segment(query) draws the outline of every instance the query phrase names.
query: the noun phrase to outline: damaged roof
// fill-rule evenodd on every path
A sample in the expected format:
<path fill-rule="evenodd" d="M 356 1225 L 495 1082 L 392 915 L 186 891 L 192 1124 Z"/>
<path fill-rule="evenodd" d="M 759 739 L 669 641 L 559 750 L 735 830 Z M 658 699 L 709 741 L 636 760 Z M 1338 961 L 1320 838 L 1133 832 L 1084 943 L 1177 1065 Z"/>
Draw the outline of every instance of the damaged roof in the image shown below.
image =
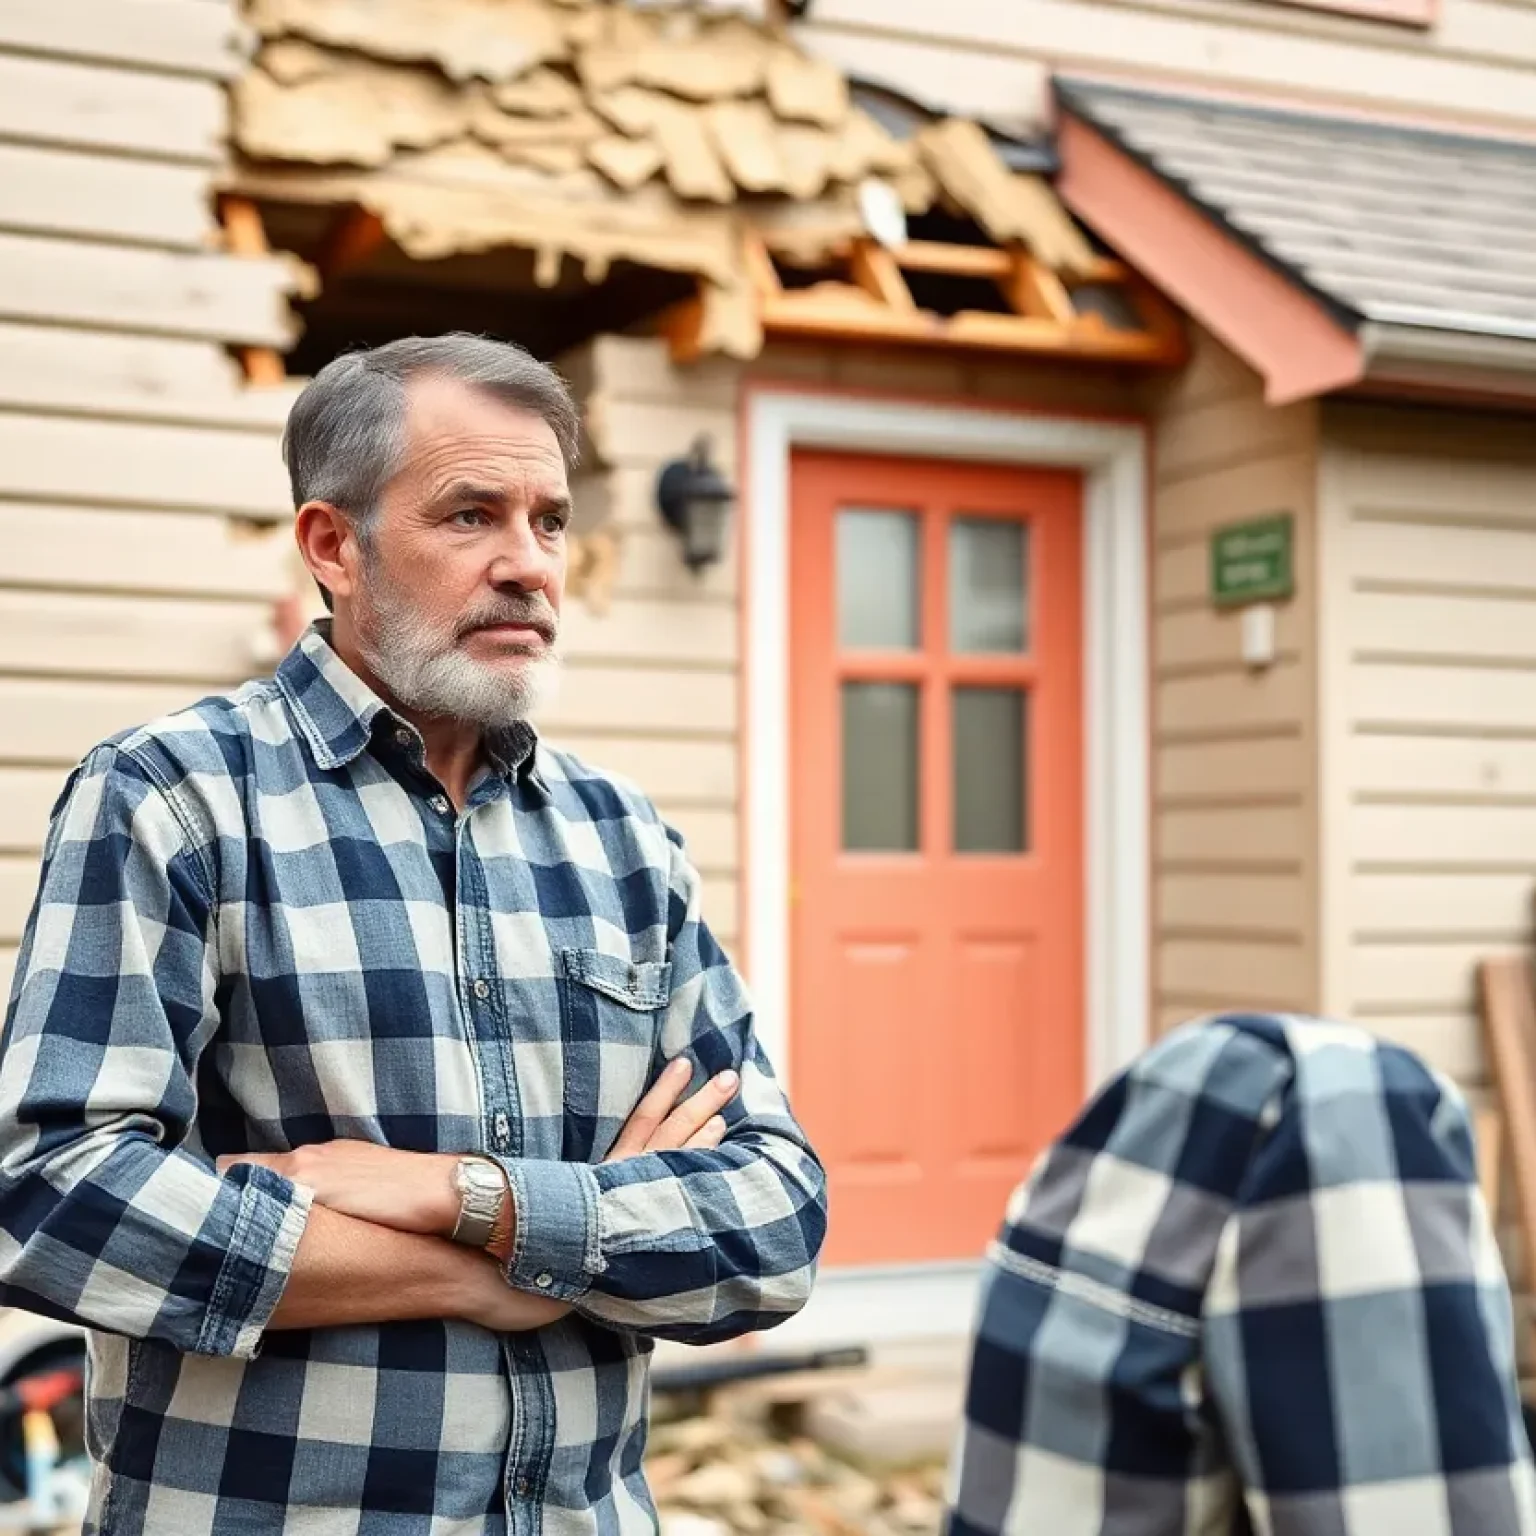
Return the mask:
<path fill-rule="evenodd" d="M 1363 322 L 1536 341 L 1536 145 L 1145 92 L 1078 81 L 1056 82 L 1062 110 L 1092 126 L 1176 192 L 1313 295 L 1352 329 Z"/>
<path fill-rule="evenodd" d="M 708 300 L 706 349 L 750 357 L 762 343 L 742 247 L 748 230 L 808 264 L 867 232 L 871 182 L 885 185 L 910 215 L 940 208 L 969 217 L 994 243 L 1019 247 L 1064 276 L 1092 269 L 1095 253 L 1040 174 L 1039 152 L 965 119 L 929 119 L 909 126 L 773 26 L 680 4 L 635 8 L 618 0 L 247 0 L 246 14 L 260 41 L 252 67 L 233 86 L 233 133 L 238 157 L 227 186 L 260 198 L 368 208 L 407 254 L 420 260 L 511 246 L 534 251 L 538 282 L 552 287 L 569 257 L 597 284 L 619 260 L 697 278 Z"/>

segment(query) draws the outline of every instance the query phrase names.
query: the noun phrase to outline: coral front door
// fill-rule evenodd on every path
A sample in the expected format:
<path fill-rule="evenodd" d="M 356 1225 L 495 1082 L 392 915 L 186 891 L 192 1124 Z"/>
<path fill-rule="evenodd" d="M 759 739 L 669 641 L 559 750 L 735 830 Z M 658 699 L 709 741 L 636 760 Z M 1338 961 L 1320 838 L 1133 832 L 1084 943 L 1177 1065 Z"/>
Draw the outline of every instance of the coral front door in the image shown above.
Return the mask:
<path fill-rule="evenodd" d="M 793 457 L 791 476 L 792 911 L 791 1050 L 793 1100 L 831 1174 L 830 1263 L 878 1264 L 977 1256 L 997 1228 L 1008 1192 L 1039 1148 L 1069 1120 L 1083 1093 L 1082 610 L 1080 479 L 1070 472 L 804 452 Z"/>

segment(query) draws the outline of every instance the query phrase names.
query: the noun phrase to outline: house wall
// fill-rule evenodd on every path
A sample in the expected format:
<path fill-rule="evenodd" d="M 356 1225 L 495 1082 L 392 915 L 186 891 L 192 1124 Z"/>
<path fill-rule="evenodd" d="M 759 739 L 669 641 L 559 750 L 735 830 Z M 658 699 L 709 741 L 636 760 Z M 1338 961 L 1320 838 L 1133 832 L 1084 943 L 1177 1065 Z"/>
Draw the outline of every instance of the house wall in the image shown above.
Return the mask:
<path fill-rule="evenodd" d="M 231 10 L 222 0 L 10 0 L 0 7 L 0 720 L 0 995 L 8 992 L 16 945 L 33 895 L 45 821 L 69 767 L 99 738 L 252 673 L 271 595 L 283 589 L 283 540 L 261 527 L 287 506 L 275 441 L 287 400 L 243 392 L 227 344 L 287 344 L 289 271 L 279 260 L 239 260 L 218 252 L 209 188 L 220 153 L 225 110 L 221 82 L 238 64 Z"/>
<path fill-rule="evenodd" d="M 1326 657 L 1323 681 L 1327 935 L 1324 993 L 1328 1006 L 1416 1049 L 1475 1090 L 1485 1083 L 1475 989 L 1475 964 L 1488 953 L 1528 945 L 1536 886 L 1536 440 L 1530 417 L 1515 419 L 1429 408 L 1332 405 L 1324 414 L 1322 544 L 1329 585 L 1323 615 Z"/>
<path fill-rule="evenodd" d="M 1212 338 L 1197 330 L 1189 369 L 1153 393 L 1154 449 L 1152 532 L 1152 663 L 1154 923 L 1153 980 L 1157 1023 L 1164 1028 L 1200 1012 L 1235 1006 L 1300 1010 L 1316 1007 L 1319 986 L 1316 744 L 1315 539 L 1316 407 L 1307 402 L 1276 409 L 1264 404 L 1259 378 Z M 1241 619 L 1212 609 L 1208 592 L 1209 534 L 1223 524 L 1278 511 L 1292 512 L 1296 525 L 1297 596 L 1278 608 L 1276 663 L 1264 671 L 1251 671 L 1241 660 Z"/>
<path fill-rule="evenodd" d="M 1216 89 L 1289 96 L 1327 106 L 1536 130 L 1536 4 L 1531 0 L 1440 0 L 1434 25 L 1425 28 L 1329 14 L 1324 0 L 1316 8 L 1276 0 L 968 0 L 937 6 L 922 0 L 816 0 L 809 22 L 798 30 L 808 46 L 860 75 L 888 81 L 937 106 L 1014 117 L 1044 113 L 1047 71 L 1125 78 L 1172 88 Z"/>
<path fill-rule="evenodd" d="M 1134 417 L 1141 405 L 1140 381 L 1106 371 L 849 348 L 771 346 L 748 370 L 722 361 L 674 369 L 660 340 L 606 336 L 559 364 L 584 402 L 589 441 L 586 465 L 575 485 L 579 529 L 601 522 L 622 538 L 612 609 L 601 617 L 580 600 L 568 600 L 562 638 L 567 660 L 560 696 L 546 716 L 547 735 L 605 768 L 635 777 L 687 837 L 705 881 L 705 912 L 717 934 L 750 973 L 751 956 L 741 951 L 742 918 L 743 702 L 740 666 L 740 538 L 727 562 L 695 578 L 682 565 L 675 536 L 662 524 L 655 502 L 656 475 L 666 460 L 684 453 L 700 431 L 710 434 L 717 463 L 740 486 L 746 477 L 737 435 L 741 392 L 746 385 L 881 393 L 1017 409 Z"/>

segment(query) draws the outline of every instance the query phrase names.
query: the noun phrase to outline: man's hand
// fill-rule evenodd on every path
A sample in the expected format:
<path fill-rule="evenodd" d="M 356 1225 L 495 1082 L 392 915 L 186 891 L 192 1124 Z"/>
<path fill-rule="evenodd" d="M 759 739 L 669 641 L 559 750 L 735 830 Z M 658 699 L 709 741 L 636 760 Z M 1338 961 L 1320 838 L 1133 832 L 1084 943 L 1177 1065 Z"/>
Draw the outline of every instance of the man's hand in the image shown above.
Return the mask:
<path fill-rule="evenodd" d="M 679 1099 L 691 1079 L 692 1065 L 685 1057 L 674 1058 L 633 1111 L 615 1141 L 605 1161 L 614 1162 L 652 1152 L 671 1150 L 709 1150 L 719 1145 L 726 1135 L 726 1123 L 719 1113 L 738 1091 L 740 1079 L 734 1071 L 721 1072 L 679 1105 Z"/>
<path fill-rule="evenodd" d="M 246 1154 L 218 1159 L 220 1173 L 237 1164 L 260 1164 L 311 1190 L 318 1204 L 346 1215 L 404 1232 L 450 1236 L 458 1219 L 460 1200 L 452 1182 L 457 1155 L 405 1151 L 362 1140 L 343 1140 L 303 1146 L 282 1154 Z"/>

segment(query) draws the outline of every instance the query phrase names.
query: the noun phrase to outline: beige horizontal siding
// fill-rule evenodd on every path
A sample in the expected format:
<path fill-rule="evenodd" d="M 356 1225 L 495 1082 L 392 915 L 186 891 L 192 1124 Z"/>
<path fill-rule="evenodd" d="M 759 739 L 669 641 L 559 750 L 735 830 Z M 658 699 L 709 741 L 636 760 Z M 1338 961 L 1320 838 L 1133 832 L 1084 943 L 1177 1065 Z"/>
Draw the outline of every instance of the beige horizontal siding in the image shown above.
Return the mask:
<path fill-rule="evenodd" d="M 1183 375 L 1154 393 L 1153 700 L 1154 1014 L 1164 1027 L 1192 1014 L 1233 1007 L 1314 1008 L 1317 988 L 1316 756 L 1311 715 L 1316 662 L 1311 584 L 1302 576 L 1296 599 L 1277 612 L 1277 661 L 1265 671 L 1250 671 L 1241 660 L 1241 620 L 1213 610 L 1208 593 L 1210 534 L 1221 524 L 1285 509 L 1296 515 L 1300 567 L 1305 573 L 1312 537 L 1315 414 L 1305 406 L 1276 411 L 1264 405 L 1258 379 L 1210 337 L 1197 333 L 1193 360 Z"/>
<path fill-rule="evenodd" d="M 600 527 L 619 542 L 614 589 L 601 613 L 578 596 L 568 596 L 562 618 L 563 676 L 543 723 L 549 739 L 595 766 L 632 778 L 685 839 L 691 860 L 702 875 L 704 913 L 719 941 L 734 951 L 740 938 L 739 669 L 740 623 L 734 558 L 696 578 L 683 566 L 676 537 L 662 524 L 655 503 L 655 479 L 663 462 L 685 453 L 699 431 L 709 431 L 717 461 L 733 476 L 738 369 L 718 362 L 687 370 L 673 369 L 662 342 L 603 336 L 559 364 L 583 404 L 589 443 L 588 458 L 573 487 L 579 528 Z"/>
<path fill-rule="evenodd" d="M 1329 14 L 1325 6 L 1256 4 L 1249 0 L 1011 0 L 958 0 L 940 7 L 914 0 L 818 0 L 810 24 L 798 29 L 811 48 L 860 73 L 874 72 L 921 98 L 949 108 L 1041 116 L 1045 109 L 1047 72 L 1108 74 L 1172 86 L 1272 93 L 1356 108 L 1513 125 L 1536 125 L 1536 9 L 1506 0 L 1444 0 L 1430 29 Z"/>
<path fill-rule="evenodd" d="M 1327 623 L 1328 779 L 1333 832 L 1328 849 L 1332 921 L 1327 968 L 1331 1006 L 1369 1020 L 1468 1082 L 1484 1081 L 1474 980 L 1480 958 L 1528 945 L 1536 893 L 1536 451 L 1528 421 L 1424 409 L 1339 406 L 1325 415 L 1325 553 L 1332 566 Z"/>
<path fill-rule="evenodd" d="M 8 142 L 104 150 L 131 160 L 168 161 L 211 167 L 219 158 L 226 114 L 223 89 L 212 80 L 142 73 L 130 68 L 90 65 L 26 55 L 8 55 L 0 48 L 0 133 Z"/>
<path fill-rule="evenodd" d="M 223 81 L 237 61 L 233 7 L 224 0 L 9 0 L 0 7 L 0 719 L 0 990 L 8 991 L 15 948 L 33 897 L 47 818 L 71 766 L 99 740 L 255 673 L 273 599 L 286 587 L 284 515 L 289 501 L 276 444 L 290 392 L 246 392 L 229 346 L 285 342 L 293 330 L 287 302 L 295 274 L 282 260 L 242 261 L 219 251 L 211 199 L 226 110 Z"/>

